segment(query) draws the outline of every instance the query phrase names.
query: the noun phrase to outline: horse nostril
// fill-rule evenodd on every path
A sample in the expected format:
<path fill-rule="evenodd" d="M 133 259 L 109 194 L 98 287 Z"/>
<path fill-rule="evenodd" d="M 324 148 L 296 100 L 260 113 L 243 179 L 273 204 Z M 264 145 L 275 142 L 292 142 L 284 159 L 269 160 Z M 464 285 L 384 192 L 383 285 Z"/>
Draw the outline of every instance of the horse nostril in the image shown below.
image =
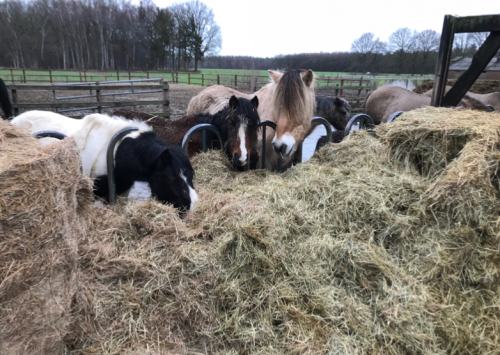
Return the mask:
<path fill-rule="evenodd" d="M 275 144 L 273 144 L 273 147 L 276 153 L 279 154 L 283 155 L 287 150 L 287 146 L 286 144 L 282 144 L 279 146 L 278 146 Z"/>
<path fill-rule="evenodd" d="M 233 156 L 233 162 L 237 163 L 239 161 L 240 157 L 238 153 L 234 153 Z"/>

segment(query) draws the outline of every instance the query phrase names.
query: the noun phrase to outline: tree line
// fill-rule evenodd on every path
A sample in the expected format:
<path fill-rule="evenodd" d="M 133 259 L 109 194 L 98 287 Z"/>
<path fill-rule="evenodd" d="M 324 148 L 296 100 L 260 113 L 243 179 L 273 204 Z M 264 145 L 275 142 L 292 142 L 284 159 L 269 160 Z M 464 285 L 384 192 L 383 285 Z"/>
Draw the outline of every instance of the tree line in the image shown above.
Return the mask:
<path fill-rule="evenodd" d="M 123 70 L 151 70 L 184 71 L 201 68 L 224 69 L 263 70 L 274 68 L 302 68 L 328 72 L 393 73 L 425 74 L 434 72 L 440 38 L 440 34 L 433 30 L 413 31 L 408 28 L 397 29 L 385 43 L 371 33 L 365 33 L 353 41 L 350 52 L 288 54 L 265 58 L 246 56 L 218 56 L 222 45 L 221 31 L 214 19 L 213 11 L 198 0 L 175 4 L 166 8 L 157 8 L 151 0 L 144 0 L 137 6 L 125 0 L 7 0 L 0 3 L 0 66 L 20 68 Z M 472 56 L 484 41 L 488 33 L 456 34 L 453 49 L 453 56 Z"/>
<path fill-rule="evenodd" d="M 213 11 L 200 1 L 194 0 L 161 9 L 155 6 L 151 0 L 144 0 L 138 6 L 123 0 L 7 0 L 0 3 L 0 66 L 26 68 L 125 70 L 151 70 L 155 69 L 176 70 L 184 70 L 193 65 L 197 69 L 198 64 L 205 56 L 219 54 L 222 42 L 220 29 L 214 19 Z"/>
<path fill-rule="evenodd" d="M 440 34 L 432 30 L 425 30 L 421 32 L 413 31 L 408 28 L 401 28 L 394 32 L 389 38 L 388 42 L 383 42 L 372 33 L 365 33 L 353 41 L 350 52 L 316 53 L 308 53 L 284 55 L 279 55 L 272 58 L 258 58 L 247 56 L 213 56 L 205 58 L 201 67 L 205 68 L 226 69 L 263 70 L 271 68 L 302 68 L 328 72 L 385 73 L 434 74 L 440 41 Z M 455 34 L 452 56 L 473 56 L 484 41 L 489 33 Z"/>

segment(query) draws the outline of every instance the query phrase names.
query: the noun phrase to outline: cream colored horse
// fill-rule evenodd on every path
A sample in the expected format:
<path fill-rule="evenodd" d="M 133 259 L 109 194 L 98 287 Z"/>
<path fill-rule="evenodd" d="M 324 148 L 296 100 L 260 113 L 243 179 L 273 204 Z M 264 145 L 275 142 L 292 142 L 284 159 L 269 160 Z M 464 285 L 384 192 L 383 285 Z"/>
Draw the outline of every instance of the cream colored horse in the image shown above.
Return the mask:
<path fill-rule="evenodd" d="M 479 101 L 486 105 L 491 105 L 496 111 L 500 111 L 500 92 L 497 92 L 485 94 L 480 94 L 469 92 L 467 92 L 466 95 Z M 433 89 L 432 89 L 422 94 L 429 97 L 433 96 L 432 95 Z M 446 92 L 448 92 L 451 88 L 451 86 L 446 86 Z"/>
<path fill-rule="evenodd" d="M 211 86 L 201 92 L 191 100 L 188 106 L 188 114 L 200 113 L 213 115 L 222 110 L 226 107 L 229 99 L 232 95 L 249 99 L 257 95 L 259 102 L 258 113 L 261 120 L 268 120 L 277 123 L 276 133 L 268 127 L 266 135 L 266 167 L 270 170 L 275 170 L 277 166 L 277 153 L 284 158 L 284 164 L 290 160 L 299 145 L 304 139 L 310 125 L 315 107 L 315 99 L 314 88 L 315 76 L 312 70 L 289 70 L 282 73 L 269 70 L 272 81 L 254 94 L 248 95 L 227 87 L 217 85 Z M 261 152 L 262 138 L 259 133 L 258 151 Z"/>

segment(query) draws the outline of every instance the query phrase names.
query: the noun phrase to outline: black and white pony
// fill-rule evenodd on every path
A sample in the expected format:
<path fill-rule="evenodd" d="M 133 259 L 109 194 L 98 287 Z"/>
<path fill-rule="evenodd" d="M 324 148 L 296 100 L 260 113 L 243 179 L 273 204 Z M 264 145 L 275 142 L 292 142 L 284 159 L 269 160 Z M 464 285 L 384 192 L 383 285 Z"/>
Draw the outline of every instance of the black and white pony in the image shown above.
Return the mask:
<path fill-rule="evenodd" d="M 314 115 L 325 118 L 335 129 L 332 133 L 333 142 L 337 143 L 343 140 L 344 134 L 344 130 L 350 118 L 351 106 L 346 100 L 338 97 L 326 96 L 316 96 L 316 109 Z M 316 151 L 327 143 L 327 136 L 322 136 L 318 141 L 316 147 Z"/>
<path fill-rule="evenodd" d="M 107 148 L 113 136 L 120 131 L 129 127 L 136 127 L 140 129 L 127 135 L 115 146 L 115 168 L 116 190 L 118 195 L 127 196 L 135 181 L 147 182 L 154 197 L 163 203 L 170 203 L 182 211 L 191 210 L 195 204 L 198 198 L 193 186 L 193 181 L 194 172 L 187 156 L 180 147 L 167 144 L 155 134 L 150 126 L 143 122 L 128 120 L 115 116 L 111 117 L 103 114 L 91 114 L 80 120 L 69 118 L 56 113 L 43 111 L 28 111 L 14 118 L 11 123 L 31 133 L 48 130 L 57 131 L 74 138 L 81 155 L 83 173 L 94 179 L 94 192 L 96 196 L 106 199 L 108 195 L 108 182 L 106 156 Z M 52 138 L 43 138 L 47 140 Z"/>
<path fill-rule="evenodd" d="M 5 119 L 10 119 L 12 116 L 12 107 L 10 102 L 6 85 L 2 79 L 0 77 L 0 105 L 5 115 Z"/>

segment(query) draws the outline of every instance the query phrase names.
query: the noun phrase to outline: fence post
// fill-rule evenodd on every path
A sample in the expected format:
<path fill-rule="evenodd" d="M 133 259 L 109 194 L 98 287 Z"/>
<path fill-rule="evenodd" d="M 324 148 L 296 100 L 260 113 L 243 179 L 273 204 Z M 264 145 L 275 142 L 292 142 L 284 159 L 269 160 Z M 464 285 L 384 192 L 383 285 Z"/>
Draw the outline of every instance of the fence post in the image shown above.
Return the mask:
<path fill-rule="evenodd" d="M 362 90 L 362 88 L 361 88 L 363 84 L 363 77 L 361 77 L 359 83 L 360 89 L 358 91 L 358 98 L 360 97 Z"/>
<path fill-rule="evenodd" d="M 201 76 L 202 74 L 202 88 L 204 85 L 204 75 L 202 72 Z"/>
<path fill-rule="evenodd" d="M 339 88 L 335 89 L 335 96 L 338 96 L 339 94 L 339 89 L 337 89 Z M 340 85 L 338 84 L 334 84 L 338 87 Z"/>
<path fill-rule="evenodd" d="M 190 73 L 188 73 L 188 85 L 192 84 L 190 82 Z"/>
<path fill-rule="evenodd" d="M 147 71 L 147 79 L 149 79 L 149 71 Z"/>
<path fill-rule="evenodd" d="M 164 117 L 170 117 L 169 98 L 169 87 L 168 83 L 164 83 L 162 78 L 163 88 L 163 112 L 168 114 L 168 115 Z"/>
<path fill-rule="evenodd" d="M 25 69 L 23 69 L 23 73 L 24 83 L 26 83 L 26 80 Z"/>
<path fill-rule="evenodd" d="M 17 91 L 18 90 L 12 89 L 12 99 L 14 106 L 14 114 L 15 116 L 19 115 L 19 108 L 16 107 L 18 102 Z"/>
<path fill-rule="evenodd" d="M 13 71 L 14 70 L 10 69 L 11 76 L 12 84 L 14 84 L 14 80 Z"/>
<path fill-rule="evenodd" d="M 49 77 L 50 83 L 53 83 L 52 72 L 53 71 L 49 70 Z"/>
<path fill-rule="evenodd" d="M 237 87 L 237 75 L 235 75 L 235 90 Z"/>
<path fill-rule="evenodd" d="M 80 70 L 79 73 L 80 82 L 82 82 L 82 74 Z"/>
<path fill-rule="evenodd" d="M 176 72 L 176 83 L 179 84 L 179 75 L 178 74 L 180 73 Z"/>
<path fill-rule="evenodd" d="M 97 101 L 98 113 L 102 114 L 102 106 L 100 105 L 101 99 L 101 91 L 100 89 L 99 82 L 96 82 L 96 97 Z"/>
<path fill-rule="evenodd" d="M 220 85 L 220 77 L 218 73 L 217 76 L 217 85 Z"/>
<path fill-rule="evenodd" d="M 84 77 L 86 83 L 87 81 L 86 70 L 85 72 L 84 70 Z"/>
<path fill-rule="evenodd" d="M 117 71 L 117 81 L 121 80 L 119 78 L 119 71 Z"/>
<path fill-rule="evenodd" d="M 344 96 L 343 89 L 342 87 L 340 90 L 340 95 L 341 97 Z M 344 81 L 345 80 L 341 79 L 341 87 L 345 86 L 344 85 Z"/>
<path fill-rule="evenodd" d="M 131 73 L 132 72 L 128 71 L 128 77 L 130 81 L 131 79 Z"/>

